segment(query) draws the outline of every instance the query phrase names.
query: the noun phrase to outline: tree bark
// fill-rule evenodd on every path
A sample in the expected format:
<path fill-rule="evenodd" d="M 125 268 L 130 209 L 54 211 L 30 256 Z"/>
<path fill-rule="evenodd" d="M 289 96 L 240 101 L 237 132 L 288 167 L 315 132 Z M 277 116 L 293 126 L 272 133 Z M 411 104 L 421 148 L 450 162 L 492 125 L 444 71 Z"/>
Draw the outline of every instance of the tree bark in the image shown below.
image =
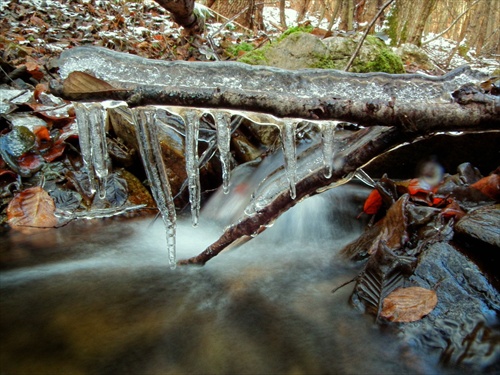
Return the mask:
<path fill-rule="evenodd" d="M 175 22 L 184 27 L 190 32 L 195 33 L 199 33 L 203 28 L 203 19 L 198 19 L 193 12 L 194 8 L 194 0 L 155 0 L 157 3 L 171 13 L 173 18 Z"/>

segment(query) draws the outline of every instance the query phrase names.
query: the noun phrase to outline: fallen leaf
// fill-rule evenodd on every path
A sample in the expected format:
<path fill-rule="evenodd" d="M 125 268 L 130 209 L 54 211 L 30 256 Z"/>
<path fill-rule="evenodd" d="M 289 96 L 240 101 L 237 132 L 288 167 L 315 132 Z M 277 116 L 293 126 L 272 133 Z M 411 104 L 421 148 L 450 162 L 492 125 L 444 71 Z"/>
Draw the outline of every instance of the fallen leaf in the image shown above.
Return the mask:
<path fill-rule="evenodd" d="M 39 187 L 33 187 L 24 190 L 14 196 L 7 208 L 7 216 L 9 225 L 14 229 L 19 230 L 24 232 L 28 232 L 34 228 L 48 228 L 56 226 L 58 221 L 55 215 L 55 205 L 53 200 L 43 188 Z"/>
<path fill-rule="evenodd" d="M 375 214 L 378 212 L 381 207 L 383 202 L 380 194 L 378 190 L 374 189 L 369 195 L 364 203 L 363 212 L 370 215 Z"/>
<path fill-rule="evenodd" d="M 420 320 L 434 309 L 437 303 L 437 296 L 435 291 L 419 287 L 409 287 L 407 288 L 401 288 L 397 289 L 391 293 L 384 299 L 383 304 L 382 311 L 380 315 L 390 321 L 397 322 L 411 322 Z"/>
<path fill-rule="evenodd" d="M 121 89 L 114 88 L 114 87 L 108 83 L 89 74 L 79 71 L 75 71 L 70 73 L 64 81 L 63 86 L 63 91 L 64 95 L 79 94 L 102 92 L 104 93 L 116 91 L 125 91 Z"/>
<path fill-rule="evenodd" d="M 481 179 L 475 183 L 471 185 L 471 187 L 480 191 L 485 195 L 495 200 L 500 200 L 500 175 L 494 173 L 490 175 Z"/>

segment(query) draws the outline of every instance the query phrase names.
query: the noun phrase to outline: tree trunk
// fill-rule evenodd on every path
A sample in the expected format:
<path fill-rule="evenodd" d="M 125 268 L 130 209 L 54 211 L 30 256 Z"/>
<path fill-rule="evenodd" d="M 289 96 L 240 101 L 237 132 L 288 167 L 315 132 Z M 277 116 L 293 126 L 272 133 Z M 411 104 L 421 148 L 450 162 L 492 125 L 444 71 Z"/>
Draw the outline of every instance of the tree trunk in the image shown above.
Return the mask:
<path fill-rule="evenodd" d="M 414 21 L 414 25 L 415 25 L 412 29 L 412 33 L 408 35 L 408 42 L 416 45 L 420 47 L 424 28 L 427 21 L 435 5 L 437 0 L 426 0 L 421 6 L 419 13 L 415 17 L 416 21 Z"/>
<path fill-rule="evenodd" d="M 229 19 L 239 14 L 240 14 L 234 21 L 244 27 L 254 31 L 263 28 L 263 3 L 257 0 L 234 0 L 230 1 L 226 0 L 218 0 L 210 7 L 216 12 Z"/>
<path fill-rule="evenodd" d="M 342 0 L 341 17 L 341 21 L 339 27 L 339 29 L 345 31 L 349 31 L 353 30 L 354 10 L 354 0 Z"/>
<path fill-rule="evenodd" d="M 285 5 L 286 1 L 284 0 L 280 0 L 279 6 L 280 12 L 280 23 L 283 29 L 285 30 L 289 27 L 287 27 L 285 9 L 286 9 Z"/>
<path fill-rule="evenodd" d="M 432 128 L 444 130 L 496 125 L 500 123 L 500 98 L 485 95 L 470 88 L 460 92 L 461 86 L 467 81 L 478 83 L 485 76 L 464 66 L 442 77 L 429 77 L 421 75 L 393 75 L 382 73 L 357 74 L 328 70 L 301 70 L 297 71 L 253 66 L 231 62 L 205 63 L 172 62 L 151 60 L 95 47 L 77 47 L 64 52 L 59 63 L 60 70 L 69 75 L 66 65 L 102 77 L 115 77 L 117 66 L 123 76 L 133 76 L 140 72 L 140 81 L 145 84 L 121 82 L 120 80 L 105 82 L 79 72 L 68 77 L 61 88 L 54 88 L 55 92 L 70 100 L 103 100 L 107 98 L 125 100 L 132 106 L 151 104 L 233 109 L 269 113 L 276 116 L 318 120 L 334 119 L 368 125 L 387 125 L 422 131 Z M 450 94 L 456 91 L 456 99 L 450 102 Z M 409 98 L 407 87 L 411 87 Z"/>

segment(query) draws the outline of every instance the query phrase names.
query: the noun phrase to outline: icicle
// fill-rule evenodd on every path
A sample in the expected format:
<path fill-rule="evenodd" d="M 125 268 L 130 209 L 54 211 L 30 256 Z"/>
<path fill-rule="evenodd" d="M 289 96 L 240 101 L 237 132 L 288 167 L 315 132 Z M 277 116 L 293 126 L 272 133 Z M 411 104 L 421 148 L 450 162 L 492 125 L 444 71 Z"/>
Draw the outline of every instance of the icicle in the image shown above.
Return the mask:
<path fill-rule="evenodd" d="M 229 190 L 230 170 L 230 151 L 231 129 L 231 117 L 230 113 L 221 111 L 215 111 L 214 115 L 217 132 L 217 144 L 221 161 L 222 167 L 223 189 L 224 194 L 228 194 Z"/>
<path fill-rule="evenodd" d="M 198 160 L 198 141 L 200 117 L 202 113 L 201 111 L 193 110 L 188 110 L 184 112 L 185 118 L 185 148 L 186 168 L 188 179 L 189 200 L 190 200 L 192 219 L 192 225 L 197 227 L 200 208 L 200 186 Z"/>
<path fill-rule="evenodd" d="M 293 200 L 296 196 L 296 153 L 295 132 L 298 121 L 291 119 L 284 119 L 280 127 L 280 132 L 284 155 L 285 166 L 287 178 L 289 182 L 290 186 L 290 195 Z"/>
<path fill-rule="evenodd" d="M 355 177 L 356 177 L 361 181 L 367 185 L 371 187 L 375 187 L 375 183 L 374 181 L 363 169 L 359 168 L 355 173 Z"/>
<path fill-rule="evenodd" d="M 144 167 L 149 181 L 151 185 L 151 189 L 166 228 L 167 245 L 169 262 L 172 269 L 176 267 L 176 214 L 174 202 L 166 170 L 163 159 L 160 145 L 157 134 L 158 130 L 156 123 L 155 108 L 138 108 L 132 111 L 134 121 L 136 128 L 140 151 Z"/>
<path fill-rule="evenodd" d="M 106 192 L 106 182 L 108 174 L 108 168 L 109 158 L 107 149 L 105 124 L 106 118 L 106 111 L 100 103 L 74 103 L 75 112 L 77 119 L 80 146 L 84 163 L 88 170 L 88 172 L 91 194 L 97 191 L 100 198 L 104 200 Z"/>
<path fill-rule="evenodd" d="M 334 144 L 333 144 L 336 127 L 338 122 L 336 121 L 329 121 L 320 123 L 320 127 L 322 138 L 323 162 L 325 170 L 324 174 L 325 178 L 330 178 L 332 175 L 333 168 L 334 148 Z"/>

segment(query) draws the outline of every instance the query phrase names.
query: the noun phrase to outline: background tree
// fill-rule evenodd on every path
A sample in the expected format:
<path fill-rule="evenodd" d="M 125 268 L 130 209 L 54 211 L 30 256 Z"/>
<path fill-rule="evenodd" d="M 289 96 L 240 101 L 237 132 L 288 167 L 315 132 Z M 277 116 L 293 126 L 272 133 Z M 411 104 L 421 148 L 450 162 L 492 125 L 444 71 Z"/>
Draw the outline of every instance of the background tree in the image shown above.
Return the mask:
<path fill-rule="evenodd" d="M 229 18 L 239 15 L 235 20 L 240 25 L 254 31 L 264 28 L 263 21 L 263 14 L 264 2 L 257 0 L 216 0 L 208 2 L 209 6 L 218 14 L 223 16 Z"/>

